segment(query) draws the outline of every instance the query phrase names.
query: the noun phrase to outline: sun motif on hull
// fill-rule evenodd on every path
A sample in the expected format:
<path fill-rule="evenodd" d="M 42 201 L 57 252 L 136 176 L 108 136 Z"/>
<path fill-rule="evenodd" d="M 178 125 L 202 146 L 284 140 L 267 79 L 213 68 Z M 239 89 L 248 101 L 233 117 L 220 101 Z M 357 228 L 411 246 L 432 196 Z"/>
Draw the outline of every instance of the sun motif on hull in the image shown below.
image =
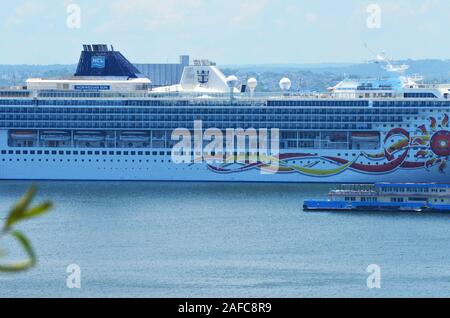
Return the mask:
<path fill-rule="evenodd" d="M 426 168 L 430 168 L 438 165 L 441 172 L 445 172 L 450 155 L 450 131 L 446 129 L 448 128 L 450 119 L 446 113 L 442 119 L 438 124 L 438 120 L 434 117 L 429 118 L 429 128 L 427 125 L 423 125 L 418 128 L 422 135 L 422 136 L 413 138 L 411 146 L 418 149 L 415 155 L 416 159 L 428 160 L 424 163 Z"/>

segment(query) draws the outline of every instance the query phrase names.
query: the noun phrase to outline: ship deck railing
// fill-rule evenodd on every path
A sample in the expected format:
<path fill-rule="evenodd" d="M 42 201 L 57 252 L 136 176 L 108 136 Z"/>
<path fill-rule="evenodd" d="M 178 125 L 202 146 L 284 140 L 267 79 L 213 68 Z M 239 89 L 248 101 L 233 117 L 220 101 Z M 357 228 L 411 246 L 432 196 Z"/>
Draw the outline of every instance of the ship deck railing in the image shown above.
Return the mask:
<path fill-rule="evenodd" d="M 362 191 L 343 190 L 334 190 L 329 193 L 330 196 L 379 196 L 379 193 L 375 191 L 366 191 L 360 190 Z"/>
<path fill-rule="evenodd" d="M 27 90 L 26 87 L 9 87 L 4 89 L 0 89 L 0 98 L 15 98 L 19 97 L 65 99 L 78 98 L 129 99 L 145 99 L 167 101 L 186 101 L 196 103 L 201 101 L 219 103 L 230 104 L 230 101 L 237 104 L 259 105 L 263 106 L 272 101 L 292 101 L 315 100 L 338 100 L 336 101 L 354 100 L 367 101 L 368 99 L 376 101 L 403 100 L 411 100 L 410 98 L 405 98 L 403 92 L 396 93 L 391 96 L 361 97 L 356 93 L 312 92 L 257 92 L 252 95 L 248 92 L 234 94 L 232 99 L 230 93 L 192 92 L 154 92 L 150 90 L 134 91 L 130 92 L 124 91 L 89 91 L 45 90 Z M 449 100 L 443 97 L 433 98 L 433 101 Z M 418 100 L 420 99 L 414 98 L 412 100 Z"/>

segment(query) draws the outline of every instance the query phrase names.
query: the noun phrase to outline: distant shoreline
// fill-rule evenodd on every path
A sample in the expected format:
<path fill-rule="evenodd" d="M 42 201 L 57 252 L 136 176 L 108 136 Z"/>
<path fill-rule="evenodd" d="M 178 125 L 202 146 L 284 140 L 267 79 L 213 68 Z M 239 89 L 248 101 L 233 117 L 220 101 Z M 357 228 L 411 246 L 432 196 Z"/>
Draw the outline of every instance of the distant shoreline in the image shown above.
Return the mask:
<path fill-rule="evenodd" d="M 273 63 L 267 64 L 241 65 L 219 65 L 226 75 L 235 75 L 241 79 L 252 77 L 258 78 L 260 91 L 277 91 L 279 79 L 284 76 L 289 77 L 292 81 L 293 90 L 320 91 L 333 85 L 347 77 L 361 78 L 368 77 L 383 77 L 391 75 L 374 62 L 350 64 L 352 63 L 331 63 L 295 64 L 277 64 Z M 76 64 L 32 65 L 4 65 L 0 66 L 0 86 L 24 85 L 26 80 L 31 77 L 54 78 L 71 76 L 76 71 Z M 396 61 L 395 63 L 407 64 L 411 67 L 404 75 L 408 76 L 419 74 L 423 76 L 426 82 L 432 83 L 436 81 L 446 83 L 450 82 L 450 60 L 428 59 L 408 60 Z"/>

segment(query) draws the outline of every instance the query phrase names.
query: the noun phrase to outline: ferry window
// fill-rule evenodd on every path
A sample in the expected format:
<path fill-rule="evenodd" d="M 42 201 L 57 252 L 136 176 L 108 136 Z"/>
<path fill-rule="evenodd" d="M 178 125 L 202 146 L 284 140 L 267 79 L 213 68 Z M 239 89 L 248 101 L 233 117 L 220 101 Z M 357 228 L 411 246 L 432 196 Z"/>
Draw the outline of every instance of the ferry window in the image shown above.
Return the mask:
<path fill-rule="evenodd" d="M 59 155 L 64 155 L 64 151 L 59 151 Z"/>
<path fill-rule="evenodd" d="M 163 156 L 164 156 L 165 153 L 164 152 L 160 152 L 160 155 Z"/>
<path fill-rule="evenodd" d="M 22 153 L 20 151 L 16 151 L 15 153 L 16 155 L 20 155 Z"/>
<path fill-rule="evenodd" d="M 9 150 L 8 152 L 9 154 L 13 154 L 15 153 L 11 150 Z"/>
<path fill-rule="evenodd" d="M 140 150 L 138 153 L 139 156 L 142 156 L 143 154 L 142 150 L 141 152 Z"/>
<path fill-rule="evenodd" d="M 85 151 L 81 151 L 81 155 L 85 155 L 87 153 Z"/>
<path fill-rule="evenodd" d="M 146 156 L 149 156 L 150 154 L 149 150 L 148 152 L 147 150 L 145 153 Z"/>
<path fill-rule="evenodd" d="M 52 155 L 56 155 L 57 153 L 57 151 L 52 151 L 51 153 Z"/>
<path fill-rule="evenodd" d="M 131 155 L 136 155 L 136 153 L 137 152 L 133 151 L 132 150 Z"/>
<path fill-rule="evenodd" d="M 155 151 L 152 153 L 155 157 L 157 154 L 157 152 Z"/>
<path fill-rule="evenodd" d="M 6 154 L 7 153 L 6 150 L 2 150 L 1 152 L 2 154 Z"/>
<path fill-rule="evenodd" d="M 125 155 L 129 155 L 129 152 L 128 151 L 124 151 L 123 154 Z"/>
<path fill-rule="evenodd" d="M 73 151 L 74 156 L 75 155 L 78 155 L 78 151 Z"/>
<path fill-rule="evenodd" d="M 24 152 L 23 150 L 23 154 L 27 155 L 28 153 L 29 152 L 25 150 Z"/>
<path fill-rule="evenodd" d="M 99 151 L 95 151 L 95 155 L 100 155 L 100 152 Z"/>
<path fill-rule="evenodd" d="M 94 153 L 92 151 L 88 151 L 87 153 L 88 155 L 92 155 Z"/>
<path fill-rule="evenodd" d="M 114 155 L 114 151 L 110 151 L 109 154 L 110 155 Z"/>
<path fill-rule="evenodd" d="M 31 156 L 32 155 L 36 154 L 35 153 L 34 149 L 33 151 L 30 151 Z"/>

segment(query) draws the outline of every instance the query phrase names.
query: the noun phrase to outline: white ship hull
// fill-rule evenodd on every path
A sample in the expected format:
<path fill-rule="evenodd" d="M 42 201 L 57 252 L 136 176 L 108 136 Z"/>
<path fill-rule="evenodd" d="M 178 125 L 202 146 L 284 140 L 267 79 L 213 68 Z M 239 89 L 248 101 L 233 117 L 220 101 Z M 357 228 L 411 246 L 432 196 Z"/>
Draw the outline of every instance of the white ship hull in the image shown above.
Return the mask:
<path fill-rule="evenodd" d="M 206 163 L 190 164 L 176 164 L 171 161 L 171 156 L 111 156 L 105 155 L 87 156 L 61 155 L 0 155 L 1 168 L 0 173 L 0 180 L 54 180 L 119 181 L 171 181 L 194 182 L 247 182 L 276 183 L 361 183 L 394 182 L 400 180 L 404 182 L 448 182 L 448 175 L 439 170 L 437 166 L 426 168 L 405 169 L 400 167 L 384 173 L 372 173 L 355 170 L 350 167 L 340 172 L 333 174 L 317 176 L 299 171 L 283 171 L 275 173 L 269 173 L 259 169 L 251 169 L 240 171 L 230 171 L 219 173 Z M 323 168 L 329 170 L 337 165 L 328 163 Z"/>

